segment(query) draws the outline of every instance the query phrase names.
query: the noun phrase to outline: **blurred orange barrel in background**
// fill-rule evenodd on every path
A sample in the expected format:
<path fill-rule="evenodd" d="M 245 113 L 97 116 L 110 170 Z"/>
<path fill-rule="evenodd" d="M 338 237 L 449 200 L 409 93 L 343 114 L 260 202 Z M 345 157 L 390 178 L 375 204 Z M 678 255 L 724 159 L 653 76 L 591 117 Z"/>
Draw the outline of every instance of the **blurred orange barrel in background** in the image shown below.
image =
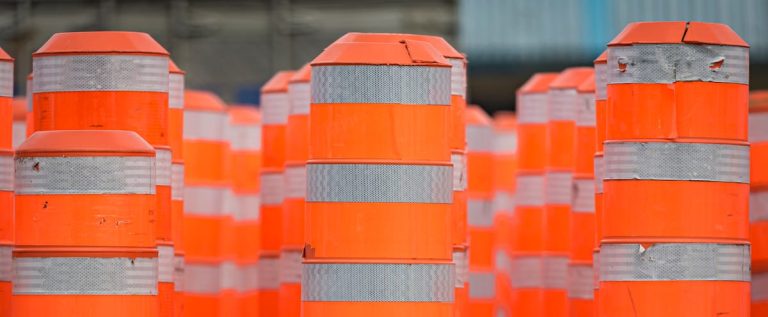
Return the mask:
<path fill-rule="evenodd" d="M 750 238 L 752 254 L 752 286 L 751 293 L 752 297 L 751 316 L 763 316 L 768 314 L 768 171 L 764 163 L 768 158 L 768 91 L 752 91 L 750 95 L 749 118 L 750 166 L 750 179 L 751 183 L 749 208 L 750 220 Z"/>
<path fill-rule="evenodd" d="M 183 316 L 184 290 L 183 286 L 184 272 L 184 247 L 182 231 L 184 206 L 183 200 L 184 190 L 183 132 L 184 84 L 185 72 L 178 68 L 172 60 L 169 64 L 168 119 L 168 138 L 172 154 L 171 177 L 171 235 L 174 242 L 173 272 L 174 290 L 174 316 Z"/>
<path fill-rule="evenodd" d="M 14 68 L 14 60 L 0 47 L 0 315 L 10 316 L 11 295 L 12 263 L 13 230 L 14 194 L 13 132 L 12 125 L 14 109 L 12 104 Z"/>
<path fill-rule="evenodd" d="M 493 196 L 494 238 L 494 264 L 496 275 L 496 307 L 497 315 L 511 316 L 512 308 L 511 293 L 511 272 L 510 261 L 512 253 L 512 244 L 515 227 L 514 222 L 514 213 L 515 203 L 514 198 L 517 163 L 517 141 L 516 119 L 514 113 L 503 111 L 494 114 L 494 157 L 493 174 L 494 192 Z"/>
<path fill-rule="evenodd" d="M 12 145 L 14 149 L 18 147 L 27 137 L 27 100 L 24 96 L 14 97 L 12 102 L 13 112 L 12 135 Z"/>
<path fill-rule="evenodd" d="M 604 165 L 604 146 L 606 125 L 607 63 L 607 51 L 604 51 L 594 62 L 595 108 L 595 114 L 596 152 L 593 159 L 594 183 L 595 232 L 594 239 L 595 248 L 593 252 L 593 284 L 594 290 L 593 300 L 596 308 L 599 297 L 599 249 L 602 238 L 603 191 Z"/>

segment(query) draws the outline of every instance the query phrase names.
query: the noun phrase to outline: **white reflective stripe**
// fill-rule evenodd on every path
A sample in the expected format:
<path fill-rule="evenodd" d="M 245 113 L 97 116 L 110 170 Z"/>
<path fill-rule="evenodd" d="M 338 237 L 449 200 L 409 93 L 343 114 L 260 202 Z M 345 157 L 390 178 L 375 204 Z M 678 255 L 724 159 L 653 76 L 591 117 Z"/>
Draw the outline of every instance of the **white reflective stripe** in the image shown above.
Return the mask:
<path fill-rule="evenodd" d="M 184 99 L 185 79 L 183 74 L 171 73 L 169 76 L 169 87 L 168 91 L 169 101 L 169 109 L 184 109 Z"/>
<path fill-rule="evenodd" d="M 466 190 L 467 185 L 466 170 L 467 169 L 466 162 L 466 157 L 464 153 L 451 153 L 451 161 L 453 165 L 453 191 L 462 191 Z"/>
<path fill-rule="evenodd" d="M 234 151 L 242 150 L 243 151 L 261 151 L 262 133 L 261 126 L 257 124 L 250 124 L 248 125 L 229 125 L 227 131 L 229 135 L 228 140 L 229 138 L 231 149 Z"/>
<path fill-rule="evenodd" d="M 184 281 L 184 290 L 187 294 L 215 296 L 220 292 L 220 284 L 221 268 L 219 264 L 213 263 L 201 263 L 185 262 Z"/>
<path fill-rule="evenodd" d="M 695 81 L 749 84 L 749 48 L 743 47 L 714 45 L 672 44 L 636 44 L 631 46 L 612 46 L 608 48 L 608 84 L 639 83 L 670 83 L 682 81 Z"/>
<path fill-rule="evenodd" d="M 26 135 L 27 125 L 25 121 L 13 121 L 12 128 L 12 144 L 14 149 L 18 148 L 18 146 L 22 144 L 26 139 Z"/>
<path fill-rule="evenodd" d="M 234 220 L 238 211 L 239 206 L 239 202 L 234 193 L 231 187 L 227 187 L 223 193 L 223 201 L 222 216 L 233 219 Z"/>
<path fill-rule="evenodd" d="M 594 198 L 595 190 L 595 183 L 593 179 L 575 179 L 573 185 L 573 193 L 574 200 L 573 198 L 572 208 L 573 212 L 582 213 L 595 213 L 595 202 Z"/>
<path fill-rule="evenodd" d="M 282 172 L 262 172 L 260 176 L 261 178 L 261 197 L 263 205 L 281 205 L 284 199 L 285 191 L 284 176 Z"/>
<path fill-rule="evenodd" d="M 494 253 L 494 261 L 495 269 L 497 273 L 502 273 L 511 274 L 512 270 L 511 265 L 512 265 L 512 261 L 506 251 L 500 249 L 496 249 Z"/>
<path fill-rule="evenodd" d="M 518 124 L 542 124 L 547 122 L 548 118 L 548 95 L 545 93 L 537 93 L 535 94 L 522 94 L 518 95 L 517 109 L 518 111 L 517 120 L 518 118 Z"/>
<path fill-rule="evenodd" d="M 749 142 L 753 144 L 759 142 L 768 142 L 768 112 L 760 112 L 758 113 L 750 113 L 748 119 L 748 138 Z"/>
<path fill-rule="evenodd" d="M 608 72 L 608 68 L 606 63 L 601 63 L 597 64 L 594 64 L 595 78 L 595 100 L 607 100 L 607 88 Z"/>
<path fill-rule="evenodd" d="M 14 269 L 13 282 L 13 294 L 18 295 L 157 295 L 158 265 L 157 258 L 129 257 L 105 258 L 91 257 L 14 257 L 13 262 Z"/>
<path fill-rule="evenodd" d="M 611 142 L 605 144 L 605 180 L 637 179 L 646 180 L 716 181 L 722 182 L 749 183 L 750 151 L 749 146 L 720 144 L 662 142 L 637 142 L 615 143 Z"/>
<path fill-rule="evenodd" d="M 239 269 L 235 262 L 231 261 L 225 261 L 220 264 L 221 269 L 220 270 L 221 273 L 220 278 L 220 285 L 219 283 L 220 290 L 237 290 L 239 287 Z"/>
<path fill-rule="evenodd" d="M 648 249 L 639 244 L 602 244 L 600 252 L 600 281 L 664 281 L 687 280 L 736 281 L 750 281 L 750 246 L 733 244 L 681 243 L 652 244 Z"/>
<path fill-rule="evenodd" d="M 258 290 L 259 281 L 258 268 L 259 270 L 258 263 L 251 263 L 247 264 L 239 265 L 239 278 L 238 289 L 240 293 L 252 292 Z"/>
<path fill-rule="evenodd" d="M 14 158 L 11 152 L 6 155 L 0 155 L 0 191 L 14 191 L 14 181 L 15 175 Z"/>
<path fill-rule="evenodd" d="M 559 172 L 547 171 L 545 174 L 546 196 L 545 194 L 546 204 L 572 204 L 573 176 L 573 172 Z"/>
<path fill-rule="evenodd" d="M 279 273 L 280 269 L 279 266 L 280 262 L 278 257 L 268 257 L 262 256 L 259 258 L 258 269 L 258 289 L 263 290 L 275 290 L 279 289 Z"/>
<path fill-rule="evenodd" d="M 170 150 L 166 149 L 155 148 L 156 158 L 155 162 L 156 170 L 156 185 L 161 186 L 171 186 L 171 179 L 172 169 L 171 165 L 172 159 L 172 154 Z"/>
<path fill-rule="evenodd" d="M 184 191 L 184 211 L 186 215 L 209 216 L 219 216 L 223 214 L 223 210 L 226 188 L 220 187 L 207 187 L 203 186 L 187 185 Z"/>
<path fill-rule="evenodd" d="M 597 250 L 593 251 L 593 274 L 592 281 L 594 290 L 595 290 L 599 289 L 599 285 L 600 277 L 599 279 L 600 266 L 600 253 L 598 248 Z"/>
<path fill-rule="evenodd" d="M 493 204 L 493 210 L 495 214 L 501 212 L 506 213 L 510 215 L 514 213 L 515 206 L 515 201 L 514 194 L 509 192 L 503 191 L 497 191 L 494 193 Z"/>
<path fill-rule="evenodd" d="M 174 274 L 173 276 L 174 280 L 174 290 L 177 292 L 181 292 L 185 291 L 184 283 L 185 279 L 185 260 L 183 256 L 174 256 L 173 260 Z"/>
<path fill-rule="evenodd" d="M 13 247 L 8 245 L 2 245 L 0 248 L 0 282 L 8 282 L 12 280 L 13 271 L 12 258 L 12 251 Z"/>
<path fill-rule="evenodd" d="M 553 289 L 567 289 L 568 273 L 568 262 L 569 260 L 567 256 L 544 256 L 542 260 L 543 266 L 544 288 Z"/>
<path fill-rule="evenodd" d="M 452 203 L 452 165 L 394 165 L 372 164 L 307 164 L 307 202 L 376 202 L 399 203 Z"/>
<path fill-rule="evenodd" d="M 306 165 L 299 165 L 297 166 L 287 166 L 285 172 L 285 192 L 286 198 L 305 198 L 307 190 L 307 172 Z"/>
<path fill-rule="evenodd" d="M 753 302 L 760 301 L 768 301 L 768 273 L 753 273 L 751 277 L 751 298 Z"/>
<path fill-rule="evenodd" d="M 184 164 L 174 163 L 171 166 L 171 192 L 172 200 L 176 201 L 183 200 L 184 196 L 184 184 L 185 180 L 184 171 Z"/>
<path fill-rule="evenodd" d="M 310 108 L 310 82 L 300 82 L 298 83 L 293 83 L 289 84 L 290 108 L 290 114 L 300 115 L 305 114 L 309 114 Z"/>
<path fill-rule="evenodd" d="M 313 104 L 336 103 L 355 103 L 427 105 L 450 105 L 451 79 L 451 69 L 444 67 L 387 65 L 318 65 L 312 67 L 311 98 Z"/>
<path fill-rule="evenodd" d="M 452 264 L 317 264 L 304 263 L 303 267 L 302 286 L 302 301 L 341 302 L 454 302 L 454 268 Z"/>
<path fill-rule="evenodd" d="M 16 157 L 15 166 L 16 193 L 21 195 L 44 194 L 48 195 L 55 194 L 155 194 L 155 157 L 134 156 L 103 156 L 99 157 Z"/>
<path fill-rule="evenodd" d="M 226 126 L 228 122 L 228 117 L 226 113 L 222 112 L 204 111 L 200 111 L 185 109 L 184 112 L 184 117 L 183 136 L 184 140 L 199 141 L 206 141 L 221 142 L 226 141 Z"/>
<path fill-rule="evenodd" d="M 517 133 L 513 131 L 496 131 L 495 135 L 493 139 L 494 143 L 494 150 L 495 154 L 500 155 L 513 155 L 517 153 L 517 149 L 518 141 Z"/>
<path fill-rule="evenodd" d="M 472 227 L 485 228 L 489 229 L 493 227 L 493 213 L 492 202 L 488 200 L 473 199 L 469 198 L 467 206 L 468 218 L 468 225 Z"/>
<path fill-rule="evenodd" d="M 543 258 L 539 256 L 516 256 L 511 259 L 511 271 L 510 276 L 513 287 L 518 289 L 531 288 L 540 288 L 544 286 L 544 273 Z"/>
<path fill-rule="evenodd" d="M 489 300 L 495 298 L 496 292 L 495 274 L 492 272 L 473 272 L 469 271 L 469 298 L 472 299 Z"/>
<path fill-rule="evenodd" d="M 157 245 L 158 253 L 158 282 L 172 283 L 175 281 L 174 274 L 174 247 L 165 245 Z"/>
<path fill-rule="evenodd" d="M 168 56 L 132 55 L 59 55 L 33 57 L 34 86 L 33 93 L 52 92 L 89 91 L 124 91 L 147 92 L 160 92 L 167 93 L 169 88 Z"/>
<path fill-rule="evenodd" d="M 593 279 L 594 273 L 591 265 L 585 265 L 571 264 L 568 268 L 568 297 L 575 299 L 583 299 L 590 300 L 594 299 L 594 283 Z"/>
<path fill-rule="evenodd" d="M 580 93 L 579 96 L 580 103 L 578 104 L 576 122 L 576 126 L 581 127 L 596 127 L 596 112 L 595 97 L 593 93 Z"/>
<path fill-rule="evenodd" d="M 244 221 L 255 220 L 259 219 L 260 215 L 260 198 L 259 194 L 251 193 L 235 193 L 235 198 L 237 205 L 236 210 L 234 216 L 236 221 Z"/>
<path fill-rule="evenodd" d="M 464 59 L 451 58 L 447 58 L 447 59 L 451 65 L 451 95 L 457 95 L 465 98 L 466 96 L 467 85 L 466 84 L 466 63 Z"/>
<path fill-rule="evenodd" d="M 548 121 L 575 121 L 577 117 L 577 113 L 578 107 L 581 101 L 577 92 L 576 89 L 551 89 L 548 94 L 548 107 L 547 111 L 548 115 Z"/>
<path fill-rule="evenodd" d="M 262 125 L 285 125 L 290 111 L 290 100 L 287 92 L 274 92 L 270 93 L 265 93 L 261 95 L 261 103 Z"/>
<path fill-rule="evenodd" d="M 768 191 L 750 191 L 749 208 L 749 214 L 751 222 L 768 221 Z"/>
<path fill-rule="evenodd" d="M 603 184 L 605 176 L 605 164 L 604 157 L 601 153 L 601 155 L 594 155 L 594 166 L 595 188 L 595 194 L 603 194 Z"/>
<path fill-rule="evenodd" d="M 516 188 L 515 197 L 517 201 L 517 206 L 544 206 L 545 202 L 545 177 L 542 175 L 520 175 L 518 174 L 516 178 Z"/>
<path fill-rule="evenodd" d="M 459 288 L 464 288 L 465 284 L 469 281 L 468 259 L 466 250 L 454 250 L 452 253 L 452 263 L 454 264 L 455 272 L 455 278 L 454 287 Z"/>
<path fill-rule="evenodd" d="M 7 61 L 2 61 L 0 64 L 0 97 L 13 97 L 13 89 L 14 67 L 14 63 Z M 27 94 L 31 96 L 32 95 L 29 91 Z"/>
<path fill-rule="evenodd" d="M 299 284 L 302 280 L 302 250 L 282 250 L 279 261 L 279 284 Z"/>
<path fill-rule="evenodd" d="M 485 152 L 492 153 L 494 150 L 494 133 L 492 127 L 488 125 L 482 125 L 466 124 L 466 150 L 469 152 Z"/>

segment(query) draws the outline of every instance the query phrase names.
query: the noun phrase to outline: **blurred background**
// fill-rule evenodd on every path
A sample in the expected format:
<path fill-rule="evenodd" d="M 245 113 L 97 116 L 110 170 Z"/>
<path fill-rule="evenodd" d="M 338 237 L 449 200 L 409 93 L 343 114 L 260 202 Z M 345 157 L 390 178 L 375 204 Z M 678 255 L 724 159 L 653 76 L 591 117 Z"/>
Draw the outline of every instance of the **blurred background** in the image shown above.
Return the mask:
<path fill-rule="evenodd" d="M 469 99 L 490 111 L 514 109 L 514 92 L 533 72 L 554 71 L 573 65 L 589 65 L 609 41 L 629 22 L 648 20 L 692 20 L 727 23 L 751 45 L 751 83 L 753 89 L 768 88 L 768 1 L 762 0 L 274 0 L 0 0 L 0 46 L 16 58 L 16 93 L 25 95 L 25 79 L 31 68 L 31 54 L 55 32 L 98 30 L 129 30 L 148 32 L 170 51 L 175 62 L 188 73 L 187 84 L 189 88 L 213 90 L 230 103 L 258 103 L 260 86 L 277 70 L 297 68 L 309 61 L 330 43 L 346 32 L 384 32 L 429 34 L 442 36 L 469 56 Z"/>

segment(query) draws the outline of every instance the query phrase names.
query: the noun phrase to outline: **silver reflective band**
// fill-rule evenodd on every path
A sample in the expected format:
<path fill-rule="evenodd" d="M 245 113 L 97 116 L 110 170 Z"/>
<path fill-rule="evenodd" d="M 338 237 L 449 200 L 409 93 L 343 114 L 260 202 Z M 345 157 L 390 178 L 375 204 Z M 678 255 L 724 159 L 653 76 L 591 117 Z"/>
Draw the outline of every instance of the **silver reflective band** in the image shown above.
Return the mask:
<path fill-rule="evenodd" d="M 238 289 L 241 293 L 254 292 L 258 290 L 259 275 L 258 274 L 258 263 L 248 263 L 250 264 L 239 265 L 239 287 Z"/>
<path fill-rule="evenodd" d="M 203 216 L 217 216 L 222 215 L 224 203 L 225 188 L 221 187 L 190 186 L 185 187 L 184 194 L 184 214 Z"/>
<path fill-rule="evenodd" d="M 580 213 L 595 213 L 595 203 L 594 199 L 595 187 L 595 183 L 593 179 L 574 179 L 573 193 L 574 201 L 573 199 L 572 208 L 573 212 Z"/>
<path fill-rule="evenodd" d="M 671 83 L 681 81 L 696 81 L 730 83 L 749 84 L 749 49 L 745 47 L 713 45 L 667 44 L 636 44 L 631 46 L 613 46 L 608 48 L 608 84 L 637 83 Z"/>
<path fill-rule="evenodd" d="M 227 114 L 223 112 L 207 111 L 200 111 L 185 109 L 183 118 L 184 122 L 183 131 L 183 137 L 185 141 L 200 141 L 221 142 L 225 141 L 226 126 L 228 122 Z"/>
<path fill-rule="evenodd" d="M 305 263 L 303 267 L 302 286 L 302 301 L 341 302 L 454 302 L 454 268 L 452 264 L 315 264 Z"/>
<path fill-rule="evenodd" d="M 9 61 L 0 61 L 0 97 L 13 97 L 13 87 L 14 67 L 14 63 Z M 32 99 L 31 93 L 28 93 L 28 99 Z"/>
<path fill-rule="evenodd" d="M 595 100 L 607 100 L 607 92 L 608 68 L 606 63 L 594 64 L 595 78 Z"/>
<path fill-rule="evenodd" d="M 238 211 L 239 203 L 235 196 L 234 192 L 231 186 L 223 190 L 223 197 L 222 216 L 229 218 L 234 219 L 234 218 Z"/>
<path fill-rule="evenodd" d="M 468 263 L 468 259 L 467 254 L 465 249 L 460 251 L 454 250 L 452 253 L 452 263 L 454 264 L 455 272 L 455 280 L 454 287 L 459 288 L 464 288 L 465 284 L 469 281 Z"/>
<path fill-rule="evenodd" d="M 638 244 L 602 244 L 600 252 L 600 281 L 664 281 L 687 280 L 736 281 L 750 281 L 750 245 L 724 244 L 689 243 L 669 243 L 667 244 L 655 244 L 647 249 Z"/>
<path fill-rule="evenodd" d="M 27 126 L 26 121 L 13 121 L 12 126 L 12 145 L 15 150 L 26 140 L 26 134 Z"/>
<path fill-rule="evenodd" d="M 171 166 L 171 198 L 176 201 L 183 200 L 184 196 L 184 180 L 185 182 L 184 173 L 184 164 L 173 163 Z"/>
<path fill-rule="evenodd" d="M 391 65 L 342 65 L 326 66 L 321 65 L 312 67 L 311 96 L 313 104 L 336 103 L 355 103 L 429 105 L 450 105 L 451 81 L 451 69 L 446 67 L 407 66 Z"/>
<path fill-rule="evenodd" d="M 260 213 L 260 198 L 259 194 L 255 193 L 235 193 L 234 199 L 236 204 L 235 208 L 236 208 L 234 216 L 235 221 L 254 221 L 259 219 Z"/>
<path fill-rule="evenodd" d="M 469 272 L 469 299 L 479 299 L 484 300 L 494 299 L 496 294 L 495 275 L 493 272 Z"/>
<path fill-rule="evenodd" d="M 577 106 L 576 127 L 596 127 L 596 110 L 595 97 L 593 93 L 579 93 L 579 102 Z"/>
<path fill-rule="evenodd" d="M 453 191 L 463 191 L 467 188 L 466 169 L 466 159 L 465 154 L 461 153 L 451 153 L 451 161 L 453 165 Z"/>
<path fill-rule="evenodd" d="M 575 121 L 577 117 L 577 112 L 578 106 L 582 103 L 576 90 L 577 89 L 551 89 L 548 94 L 547 113 L 548 111 L 548 121 Z"/>
<path fill-rule="evenodd" d="M 518 289 L 531 288 L 540 288 L 544 286 L 543 258 L 540 256 L 513 256 L 510 265 L 511 269 L 510 276 L 513 287 Z"/>
<path fill-rule="evenodd" d="M 262 172 L 260 176 L 261 178 L 261 193 L 262 205 L 272 206 L 277 205 L 281 205 L 284 199 L 285 191 L 284 176 L 282 172 Z"/>
<path fill-rule="evenodd" d="M 168 56 L 130 55 L 60 55 L 58 56 L 42 56 L 33 58 L 33 70 L 34 76 L 33 87 L 33 93 L 54 92 L 87 91 L 115 91 L 158 92 L 167 93 L 169 88 Z"/>
<path fill-rule="evenodd" d="M 297 165 L 295 166 L 287 166 L 285 172 L 285 192 L 286 198 L 305 198 L 307 189 L 307 174 L 306 165 Z"/>
<path fill-rule="evenodd" d="M 245 125 L 239 124 L 237 125 L 233 124 L 228 126 L 227 130 L 229 134 L 230 147 L 234 151 L 261 151 L 262 132 L 259 124 L 249 124 Z"/>
<path fill-rule="evenodd" d="M 180 74 L 169 74 L 169 87 L 168 91 L 169 101 L 169 109 L 183 109 L 184 105 L 184 85 L 185 87 L 184 75 Z"/>
<path fill-rule="evenodd" d="M 753 302 L 758 301 L 768 301 L 768 273 L 753 273 L 751 277 L 751 298 Z"/>
<path fill-rule="evenodd" d="M 768 142 L 768 112 L 761 112 L 759 113 L 750 113 L 748 117 L 748 138 L 749 142 L 753 144 L 757 142 Z"/>
<path fill-rule="evenodd" d="M 112 258 L 82 257 L 58 257 L 50 258 L 28 257 L 15 257 L 14 262 L 13 294 L 18 295 L 157 295 L 158 265 L 157 258 L 126 257 Z"/>
<path fill-rule="evenodd" d="M 307 202 L 375 202 L 398 203 L 452 203 L 452 165 L 391 165 L 369 164 L 307 164 Z"/>
<path fill-rule="evenodd" d="M 302 269 L 302 250 L 282 250 L 279 261 L 279 284 L 297 284 L 301 283 Z"/>
<path fill-rule="evenodd" d="M 514 213 L 515 206 L 516 206 L 515 202 L 514 193 L 503 191 L 497 191 L 494 193 L 493 204 L 493 210 L 494 214 L 499 213 L 503 213 L 511 215 Z"/>
<path fill-rule="evenodd" d="M 171 186 L 171 179 L 172 169 L 171 165 L 172 157 L 171 151 L 167 149 L 159 149 L 155 148 L 156 156 L 155 164 L 156 170 L 156 185 L 161 186 Z"/>
<path fill-rule="evenodd" d="M 518 124 L 543 124 L 547 122 L 548 118 L 548 95 L 544 93 L 537 93 L 533 94 L 519 94 L 517 102 L 518 106 L 518 116 L 517 114 Z"/>
<path fill-rule="evenodd" d="M 12 256 L 12 251 L 13 247 L 8 245 L 2 245 L 0 248 L 0 282 L 11 282 L 13 273 Z"/>
<path fill-rule="evenodd" d="M 577 265 L 573 264 L 568 267 L 568 297 L 576 299 L 585 299 L 590 300 L 594 299 L 594 279 L 593 281 L 594 273 L 591 265 Z"/>
<path fill-rule="evenodd" d="M 237 265 L 232 261 L 225 261 L 221 263 L 221 268 L 220 285 L 219 283 L 220 290 L 235 290 L 239 288 L 239 282 L 240 284 L 239 275 L 239 269 Z"/>
<path fill-rule="evenodd" d="M 447 58 L 447 59 L 451 65 L 451 95 L 457 95 L 462 97 L 466 97 L 466 68 L 464 59 L 451 58 Z"/>
<path fill-rule="evenodd" d="M 493 225 L 493 213 L 492 202 L 488 200 L 475 199 L 469 198 L 467 204 L 468 222 L 468 226 L 481 228 L 492 229 Z"/>
<path fill-rule="evenodd" d="M 184 285 L 185 273 L 185 257 L 176 255 L 173 259 L 173 267 L 174 271 L 173 275 L 174 285 L 174 290 L 178 292 L 183 292 L 185 289 Z"/>
<path fill-rule="evenodd" d="M 159 245 L 157 246 L 158 252 L 158 281 L 166 283 L 174 283 L 174 246 Z"/>
<path fill-rule="evenodd" d="M 512 155 L 516 154 L 518 141 L 517 133 L 513 132 L 505 131 L 497 131 L 493 139 L 494 143 L 494 153 L 500 155 Z"/>
<path fill-rule="evenodd" d="M 721 182 L 749 183 L 750 152 L 749 146 L 718 144 L 691 143 L 655 142 L 640 142 L 614 143 L 605 143 L 605 180 L 635 179 L 642 180 L 716 181 Z"/>
<path fill-rule="evenodd" d="M 545 202 L 545 177 L 542 175 L 517 175 L 516 179 L 517 183 L 515 196 L 517 201 L 517 206 L 530 206 L 528 207 L 544 206 Z"/>
<path fill-rule="evenodd" d="M 764 221 L 768 221 L 768 191 L 754 191 L 754 190 L 750 192 L 749 205 L 749 210 L 750 222 Z"/>
<path fill-rule="evenodd" d="M 14 163 L 14 158 L 11 152 L 6 155 L 0 155 L 0 191 L 14 191 L 14 177 L 15 179 L 14 170 L 15 170 Z"/>
<path fill-rule="evenodd" d="M 592 276 L 593 286 L 594 290 L 595 290 L 599 289 L 599 285 L 600 277 L 599 279 L 600 265 L 600 253 L 598 248 L 597 250 L 593 251 L 593 278 Z"/>
<path fill-rule="evenodd" d="M 289 86 L 290 108 L 290 114 L 294 115 L 298 115 L 309 114 L 310 106 L 310 86 L 309 82 L 301 82 L 299 83 L 291 83 Z"/>
<path fill-rule="evenodd" d="M 216 296 L 220 290 L 220 282 L 221 270 L 219 264 L 215 263 L 195 263 L 187 261 L 185 266 L 184 279 L 184 288 L 186 293 L 200 295 Z"/>
<path fill-rule="evenodd" d="M 605 164 L 604 157 L 601 153 L 601 155 L 594 155 L 594 166 L 595 188 L 595 194 L 603 194 L 603 183 L 605 176 Z"/>
<path fill-rule="evenodd" d="M 567 256 L 544 256 L 542 260 L 543 266 L 544 287 L 551 289 L 567 289 L 568 273 L 568 262 L 569 260 Z"/>
<path fill-rule="evenodd" d="M 545 174 L 546 196 L 545 194 L 546 204 L 571 204 L 572 200 L 573 172 L 559 172 L 547 171 Z"/>
<path fill-rule="evenodd" d="M 499 272 L 509 274 L 512 272 L 512 266 L 511 268 L 512 263 L 510 258 L 506 251 L 500 249 L 496 249 L 494 253 L 494 263 L 496 272 Z"/>
<path fill-rule="evenodd" d="M 466 148 L 468 152 L 483 152 L 492 153 L 494 150 L 494 133 L 490 125 L 480 125 L 466 124 Z"/>
<path fill-rule="evenodd" d="M 258 289 L 263 290 L 275 290 L 279 289 L 280 282 L 279 281 L 279 270 L 280 272 L 279 263 L 279 257 L 270 257 L 262 256 L 259 258 L 258 269 Z"/>
<path fill-rule="evenodd" d="M 16 193 L 21 195 L 44 194 L 48 195 L 55 194 L 155 194 L 155 174 L 154 157 L 132 156 L 103 156 L 101 157 L 17 157 L 15 161 Z"/>
<path fill-rule="evenodd" d="M 286 125 L 288 116 L 291 107 L 288 92 L 272 92 L 270 93 L 261 94 L 261 105 L 262 125 Z"/>

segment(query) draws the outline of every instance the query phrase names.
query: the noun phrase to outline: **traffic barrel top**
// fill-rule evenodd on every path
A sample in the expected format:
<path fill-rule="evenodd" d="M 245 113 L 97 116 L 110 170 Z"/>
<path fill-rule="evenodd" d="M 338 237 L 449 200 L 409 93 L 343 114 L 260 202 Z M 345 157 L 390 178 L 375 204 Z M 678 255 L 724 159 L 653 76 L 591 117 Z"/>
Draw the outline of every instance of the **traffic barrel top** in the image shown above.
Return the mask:
<path fill-rule="evenodd" d="M 56 33 L 31 56 L 35 57 L 49 55 L 81 54 L 86 53 L 118 54 L 122 55 L 131 54 L 140 54 L 166 56 L 170 55 L 166 50 L 147 33 L 137 32 L 115 31 L 96 31 L 92 32 L 74 32 Z"/>
<path fill-rule="evenodd" d="M 288 84 L 290 80 L 294 73 L 294 71 L 286 71 L 278 71 L 273 77 L 262 86 L 261 91 L 263 93 L 274 93 L 287 92 L 288 88 Z"/>
<path fill-rule="evenodd" d="M 744 41 L 741 37 L 726 24 L 703 22 L 667 21 L 669 22 L 637 22 L 628 24 L 621 33 L 608 43 L 608 46 L 612 46 L 642 44 L 675 44 L 679 43 L 720 45 L 749 47 L 748 43 Z"/>
<path fill-rule="evenodd" d="M 386 33 L 368 33 L 350 32 L 340 38 L 335 42 L 366 42 L 389 43 L 398 43 L 405 40 L 412 40 L 426 42 L 433 46 L 442 56 L 446 58 L 465 59 L 464 55 L 462 54 L 447 42 L 444 38 L 437 36 L 410 34 Z"/>
<path fill-rule="evenodd" d="M 114 155 L 119 154 L 123 156 L 154 156 L 154 151 L 150 145 L 135 132 L 118 130 L 87 131 L 83 130 L 64 130 L 60 131 L 43 131 L 37 132 L 28 138 L 16 151 L 16 155 L 21 157 L 28 156 L 57 156 L 64 154 L 79 156 L 85 155 L 90 156 L 101 153 Z"/>
<path fill-rule="evenodd" d="M 570 67 L 561 72 L 550 84 L 550 89 L 575 89 L 579 87 L 584 82 L 586 78 L 592 75 L 594 71 L 592 67 Z"/>
<path fill-rule="evenodd" d="M 559 75 L 559 73 L 536 73 L 517 90 L 517 94 L 520 94 L 546 93 L 549 89 L 550 85 Z"/>
<path fill-rule="evenodd" d="M 186 90 L 184 94 L 185 103 L 184 108 L 189 110 L 214 111 L 225 111 L 226 104 L 220 97 L 215 94 L 211 92 L 198 90 Z"/>
<path fill-rule="evenodd" d="M 332 65 L 385 65 L 418 66 L 452 67 L 448 61 L 431 45 L 422 41 L 408 40 L 402 40 L 397 43 L 343 42 L 337 42 L 329 46 L 312 61 L 311 66 Z"/>

